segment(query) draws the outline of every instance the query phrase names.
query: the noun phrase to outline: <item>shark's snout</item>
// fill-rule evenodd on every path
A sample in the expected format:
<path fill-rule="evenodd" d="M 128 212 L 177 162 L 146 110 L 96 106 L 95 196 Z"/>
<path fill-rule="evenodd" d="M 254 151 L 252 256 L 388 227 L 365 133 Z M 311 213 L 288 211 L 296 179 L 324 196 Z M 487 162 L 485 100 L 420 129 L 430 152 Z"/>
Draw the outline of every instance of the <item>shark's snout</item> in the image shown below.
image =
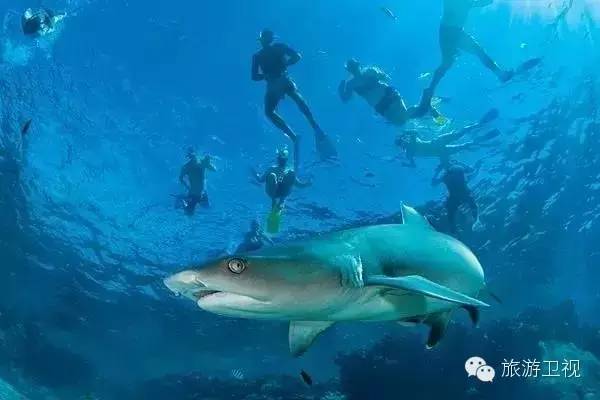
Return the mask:
<path fill-rule="evenodd" d="M 163 281 L 165 285 L 171 292 L 177 296 L 193 297 L 197 293 L 207 288 L 206 285 L 199 280 L 195 271 L 184 271 L 166 278 Z"/>

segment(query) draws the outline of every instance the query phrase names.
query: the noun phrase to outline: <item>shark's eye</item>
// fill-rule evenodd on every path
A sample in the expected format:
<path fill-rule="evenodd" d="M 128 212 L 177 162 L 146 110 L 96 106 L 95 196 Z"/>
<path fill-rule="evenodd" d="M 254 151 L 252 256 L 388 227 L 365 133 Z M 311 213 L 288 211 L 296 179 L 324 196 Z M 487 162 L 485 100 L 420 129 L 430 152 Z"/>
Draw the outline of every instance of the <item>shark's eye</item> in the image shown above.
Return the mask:
<path fill-rule="evenodd" d="M 243 260 L 238 258 L 234 258 L 228 261 L 228 267 L 231 272 L 237 274 L 241 274 L 246 268 L 246 262 Z"/>

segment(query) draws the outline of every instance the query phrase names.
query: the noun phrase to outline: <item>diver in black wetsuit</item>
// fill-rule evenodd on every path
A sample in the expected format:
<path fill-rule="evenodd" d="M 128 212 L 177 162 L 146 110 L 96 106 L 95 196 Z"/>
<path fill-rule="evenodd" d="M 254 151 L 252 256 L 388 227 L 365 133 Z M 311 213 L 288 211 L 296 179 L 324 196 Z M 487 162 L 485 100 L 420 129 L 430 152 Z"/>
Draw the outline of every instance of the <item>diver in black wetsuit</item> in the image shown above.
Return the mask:
<path fill-rule="evenodd" d="M 277 163 L 271 167 L 262 175 L 254 172 L 255 179 L 260 183 L 266 183 L 265 188 L 266 192 L 272 201 L 272 211 L 281 210 L 287 197 L 290 195 L 294 186 L 302 188 L 310 186 L 312 182 L 303 182 L 298 179 L 294 170 L 289 168 L 287 165 L 289 157 L 289 153 L 287 149 L 282 149 L 277 151 Z"/>
<path fill-rule="evenodd" d="M 298 171 L 299 161 L 299 136 L 293 131 L 276 111 L 279 102 L 287 96 L 293 100 L 307 119 L 314 130 L 317 149 L 322 159 L 336 158 L 337 154 L 332 144 L 315 119 L 305 100 L 299 92 L 295 82 L 288 76 L 287 67 L 299 62 L 302 55 L 283 43 L 273 43 L 275 37 L 273 32 L 269 30 L 263 30 L 260 35 L 259 40 L 262 46 L 261 50 L 254 54 L 252 61 L 252 80 L 257 81 L 265 80 L 267 84 L 265 99 L 265 113 L 275 126 L 284 132 L 294 143 L 294 168 Z"/>
<path fill-rule="evenodd" d="M 52 10 L 45 8 L 41 8 L 36 10 L 29 8 L 23 13 L 21 20 L 21 25 L 24 34 L 30 36 L 42 36 L 53 31 L 57 22 L 61 21 L 65 16 L 65 14 L 55 14 Z"/>
<path fill-rule="evenodd" d="M 241 242 L 236 249 L 234 254 L 256 251 L 265 246 L 265 242 L 271 245 L 274 244 L 273 240 L 265 234 L 257 220 L 253 220 L 250 227 L 250 231 L 245 234 L 242 244 Z"/>
<path fill-rule="evenodd" d="M 472 228 L 475 232 L 484 229 L 479 219 L 478 207 L 467 184 L 467 175 L 473 175 L 478 171 L 481 165 L 481 161 L 478 162 L 474 168 L 472 168 L 464 164 L 456 162 L 452 162 L 447 158 L 443 158 L 437 169 L 434 177 L 431 183 L 435 186 L 440 183 L 444 183 L 448 191 L 448 196 L 446 200 L 446 207 L 451 234 L 456 232 L 456 214 L 460 206 L 465 204 L 470 208 L 474 221 Z M 443 176 L 439 176 L 443 171 Z"/>

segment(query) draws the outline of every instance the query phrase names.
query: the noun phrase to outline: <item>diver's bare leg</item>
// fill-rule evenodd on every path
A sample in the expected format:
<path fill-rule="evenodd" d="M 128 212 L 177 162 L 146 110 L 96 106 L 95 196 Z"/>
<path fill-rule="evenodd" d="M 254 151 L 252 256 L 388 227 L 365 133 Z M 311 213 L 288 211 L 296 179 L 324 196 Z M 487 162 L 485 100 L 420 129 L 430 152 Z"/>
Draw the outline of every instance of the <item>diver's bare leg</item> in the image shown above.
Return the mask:
<path fill-rule="evenodd" d="M 500 68 L 500 67 L 488 54 L 483 48 L 471 35 L 465 34 L 462 40 L 461 48 L 465 51 L 477 57 L 486 68 L 490 70 L 503 82 L 509 80 L 512 75 L 511 71 L 506 71 Z"/>
<path fill-rule="evenodd" d="M 449 57 L 443 61 L 434 73 L 432 80 L 429 87 L 425 90 L 422 98 L 421 103 L 430 103 L 433 96 L 437 87 L 445 75 L 454 63 L 454 57 Z"/>
<path fill-rule="evenodd" d="M 297 105 L 300 110 L 309 122 L 317 135 L 324 135 L 323 131 L 319 125 L 316 121 L 310 109 L 305 100 L 302 96 L 297 90 L 294 90 L 288 93 L 288 95 Z"/>
<path fill-rule="evenodd" d="M 276 111 L 276 108 L 281 99 L 279 96 L 271 95 L 268 92 L 265 98 L 265 114 L 269 120 L 287 136 L 293 142 L 294 146 L 294 168 L 297 169 L 299 164 L 299 137 L 292 130 L 283 119 Z"/>

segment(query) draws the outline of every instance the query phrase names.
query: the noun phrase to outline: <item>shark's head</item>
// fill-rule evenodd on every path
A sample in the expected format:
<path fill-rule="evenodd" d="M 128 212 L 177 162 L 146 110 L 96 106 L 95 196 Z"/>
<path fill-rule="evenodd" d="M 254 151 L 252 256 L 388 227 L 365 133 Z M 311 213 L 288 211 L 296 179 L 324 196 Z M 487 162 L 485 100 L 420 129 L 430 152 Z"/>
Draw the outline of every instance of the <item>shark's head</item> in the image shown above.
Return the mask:
<path fill-rule="evenodd" d="M 173 293 L 186 297 L 196 302 L 200 308 L 210 312 L 228 316 L 258 319 L 289 319 L 302 318 L 313 312 L 317 312 L 328 306 L 336 297 L 331 293 L 340 290 L 339 277 L 334 272 L 315 261 L 299 262 L 288 257 L 270 256 L 234 256 L 213 261 L 196 269 L 185 270 L 166 279 L 164 283 Z"/>

